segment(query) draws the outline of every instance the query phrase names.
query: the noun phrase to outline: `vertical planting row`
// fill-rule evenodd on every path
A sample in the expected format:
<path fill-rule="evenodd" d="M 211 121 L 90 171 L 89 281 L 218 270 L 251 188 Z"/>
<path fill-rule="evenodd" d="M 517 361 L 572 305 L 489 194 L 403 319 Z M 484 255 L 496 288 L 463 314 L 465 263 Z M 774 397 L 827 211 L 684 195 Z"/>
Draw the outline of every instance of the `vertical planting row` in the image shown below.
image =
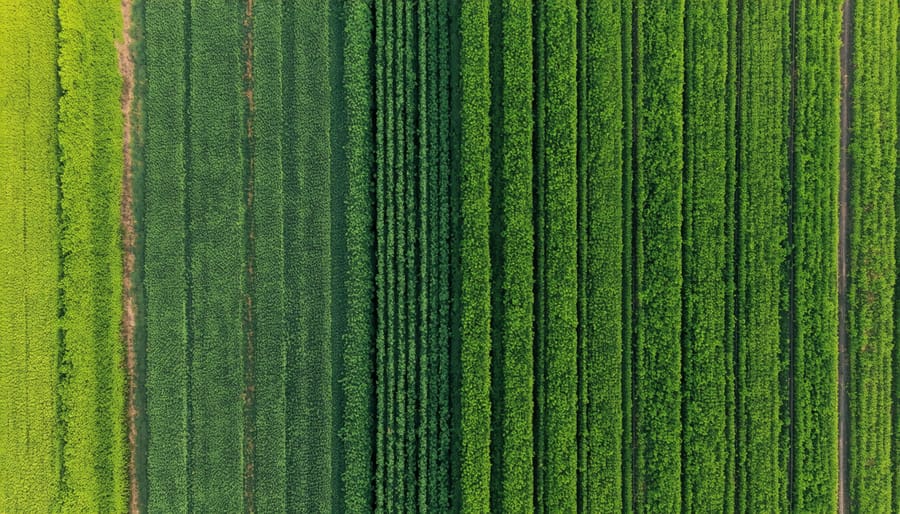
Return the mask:
<path fill-rule="evenodd" d="M 737 432 L 737 511 L 785 510 L 787 506 L 786 448 L 783 433 L 785 422 L 783 408 L 787 400 L 783 386 L 786 358 L 782 329 L 787 297 L 785 266 L 787 235 L 787 146 L 789 83 L 787 73 L 789 1 L 767 0 L 757 4 L 744 3 L 738 15 L 739 37 L 739 104 L 736 193 L 737 269 L 736 289 L 737 335 L 736 384 L 738 409 L 735 421 Z"/>
<path fill-rule="evenodd" d="M 242 30 L 243 11 L 236 5 L 226 8 L 209 1 L 195 1 L 190 4 L 190 61 L 188 73 L 189 117 L 186 193 L 187 242 L 189 288 L 188 307 L 188 477 L 189 510 L 214 511 L 238 511 L 243 509 L 243 394 L 244 237 L 244 164 L 242 150 L 244 124 Z"/>
<path fill-rule="evenodd" d="M 187 86 L 189 66 L 189 5 L 162 6 L 156 2 L 146 5 L 144 31 L 146 54 L 147 87 L 144 102 L 146 114 L 144 153 L 144 276 L 143 289 L 146 325 L 147 456 L 147 508 L 151 511 L 188 512 L 188 359 L 186 257 L 188 219 L 186 215 L 186 176 L 189 156 Z"/>
<path fill-rule="evenodd" d="M 120 103 L 122 80 L 118 72 L 115 42 L 123 27 L 119 2 L 109 1 L 89 7 L 75 1 L 63 0 L 58 4 L 59 42 L 59 76 L 62 96 L 59 101 L 59 154 L 62 165 L 61 186 L 61 230 L 63 315 L 62 320 L 63 343 L 59 385 L 63 459 L 59 509 L 77 511 L 124 511 L 127 499 L 123 350 L 119 335 L 122 310 L 122 258 L 120 228 L 120 205 L 123 164 L 123 121 Z"/>
<path fill-rule="evenodd" d="M 622 484 L 623 448 L 623 368 L 623 219 L 628 219 L 623 210 L 623 139 L 631 135 L 623 133 L 623 66 L 621 2 L 617 0 L 600 2 L 579 2 L 579 93 L 578 159 L 579 187 L 579 279 L 581 287 L 579 301 L 579 367 L 580 381 L 579 404 L 579 493 L 580 508 L 586 511 L 619 512 L 623 510 Z"/>
<path fill-rule="evenodd" d="M 853 2 L 851 108 L 849 160 L 850 164 L 850 186 L 849 313 L 849 344 L 850 370 L 849 393 L 850 424 L 849 459 L 851 509 L 870 512 L 890 512 L 892 504 L 891 459 L 891 398 L 893 370 L 891 360 L 894 333 L 895 237 L 895 200 L 897 153 L 897 32 L 898 6 L 894 1 Z"/>
<path fill-rule="evenodd" d="M 286 5 L 284 46 L 287 70 L 283 80 L 285 111 L 284 207 L 285 217 L 285 255 L 287 359 L 286 380 L 287 466 L 287 506 L 289 510 L 311 511 L 332 509 L 332 436 L 334 428 L 332 392 L 332 363 L 331 273 L 332 265 L 331 242 L 331 91 L 330 3 L 325 0 Z"/>
<path fill-rule="evenodd" d="M 683 228 L 683 365 L 683 485 L 682 510 L 687 511 L 724 510 L 726 455 L 732 451 L 726 439 L 725 356 L 725 270 L 726 106 L 727 39 L 728 33 L 726 0 L 711 2 L 688 2 L 686 6 L 685 37 L 685 83 Z"/>
<path fill-rule="evenodd" d="M 799 512 L 818 511 L 834 511 L 837 507 L 838 457 L 838 295 L 836 278 L 838 271 L 838 202 L 840 143 L 840 60 L 841 1 L 835 0 L 825 2 L 800 0 L 795 2 L 796 11 L 794 61 L 796 80 L 793 132 L 792 222 L 794 235 L 793 264 L 795 285 L 794 304 L 794 357 L 792 382 L 794 386 L 792 509 Z"/>
<path fill-rule="evenodd" d="M 28 5 L 3 4 L 0 8 L 0 17 L 8 28 L 0 37 L 0 88 L 5 100 L 0 107 L 0 176 L 3 182 L 0 192 L 0 267 L 4 271 L 0 279 L 0 362 L 4 362 L 0 375 L 0 408 L 4 419 L 0 431 L 0 512 L 47 512 L 53 510 L 59 491 L 61 433 L 56 429 L 59 338 L 58 307 L 59 253 L 57 127 L 56 107 L 58 102 L 56 13 L 50 3 L 35 2 Z M 22 51 L 26 40 L 28 52 Z"/>
<path fill-rule="evenodd" d="M 284 227 L 291 221 L 286 219 L 284 205 L 283 132 L 285 120 L 282 85 L 284 61 L 283 50 L 283 3 L 279 1 L 252 1 L 250 26 L 245 26 L 244 47 L 245 93 L 244 103 L 248 116 L 243 128 L 245 141 L 245 207 L 245 275 L 248 279 L 245 290 L 245 338 L 252 343 L 252 348 L 245 343 L 245 367 L 252 366 L 252 384 L 245 384 L 245 391 L 251 390 L 250 440 L 243 444 L 251 446 L 252 509 L 259 512 L 277 512 L 286 510 L 287 460 L 285 438 L 286 421 L 285 394 L 285 348 Z"/>
<path fill-rule="evenodd" d="M 636 333 L 634 410 L 636 433 L 635 510 L 675 511 L 681 507 L 681 368 L 682 200 L 682 91 L 684 75 L 684 3 L 678 0 L 645 0 L 637 4 L 635 32 L 637 40 L 635 115 L 637 146 L 635 168 L 637 225 L 634 236 L 637 249 L 635 267 L 636 292 L 634 316 Z"/>

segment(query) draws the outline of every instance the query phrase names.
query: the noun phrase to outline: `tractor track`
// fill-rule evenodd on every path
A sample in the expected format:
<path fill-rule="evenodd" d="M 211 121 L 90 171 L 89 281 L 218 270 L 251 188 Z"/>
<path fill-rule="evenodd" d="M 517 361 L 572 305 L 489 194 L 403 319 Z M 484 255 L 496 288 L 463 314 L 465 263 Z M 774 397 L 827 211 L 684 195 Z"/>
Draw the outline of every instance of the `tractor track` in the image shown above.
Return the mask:
<path fill-rule="evenodd" d="M 839 335 L 838 402 L 838 513 L 844 514 L 849 511 L 850 500 L 848 491 L 849 479 L 848 459 L 849 455 L 849 398 L 848 394 L 849 378 L 848 298 L 849 224 L 849 157 L 848 153 L 850 124 L 850 84 L 852 41 L 852 13 L 855 0 L 843 0 L 840 62 L 841 78 L 840 122 L 840 158 L 838 266 Z"/>

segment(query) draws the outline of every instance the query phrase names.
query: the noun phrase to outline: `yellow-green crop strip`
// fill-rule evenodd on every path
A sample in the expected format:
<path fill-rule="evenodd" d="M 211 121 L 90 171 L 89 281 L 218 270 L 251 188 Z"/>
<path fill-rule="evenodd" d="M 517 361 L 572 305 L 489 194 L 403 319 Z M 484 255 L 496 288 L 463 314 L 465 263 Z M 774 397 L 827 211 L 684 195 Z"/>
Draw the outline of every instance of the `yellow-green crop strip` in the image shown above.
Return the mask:
<path fill-rule="evenodd" d="M 122 280 L 122 254 L 119 228 L 123 162 L 123 119 L 120 107 L 122 81 L 118 71 L 115 43 L 123 28 L 119 1 L 108 0 L 89 6 L 73 0 L 60 0 L 59 5 L 59 73 L 62 95 L 59 101 L 59 144 L 62 167 L 61 192 L 63 275 L 63 353 L 60 372 L 61 420 L 64 428 L 61 509 L 72 511 L 125 511 L 127 496 L 124 408 L 124 373 L 120 335 Z"/>
<path fill-rule="evenodd" d="M 58 314 L 59 235 L 57 211 L 58 194 L 57 181 L 56 107 L 58 95 L 56 72 L 57 47 L 55 11 L 51 2 L 29 2 L 22 5 L 4 1 L 0 7 L 4 28 L 0 33 L 0 118 L 0 238 L 0 346 L 0 445 L 0 512 L 48 512 L 54 508 L 59 488 L 60 458 L 59 433 L 56 429 L 57 401 L 57 362 L 59 349 Z"/>

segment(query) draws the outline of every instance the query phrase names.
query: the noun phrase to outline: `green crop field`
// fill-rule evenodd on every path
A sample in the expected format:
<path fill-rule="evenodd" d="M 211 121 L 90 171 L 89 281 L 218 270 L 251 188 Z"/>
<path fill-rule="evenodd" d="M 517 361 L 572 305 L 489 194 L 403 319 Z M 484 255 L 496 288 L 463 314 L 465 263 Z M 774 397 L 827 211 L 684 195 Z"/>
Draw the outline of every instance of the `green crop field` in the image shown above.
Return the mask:
<path fill-rule="evenodd" d="M 0 187 L 0 512 L 314 512 L 615 513 L 896 512 L 900 507 L 900 249 L 899 241 L 900 4 L 886 0 L 240 0 L 35 0 L 0 4 Z"/>

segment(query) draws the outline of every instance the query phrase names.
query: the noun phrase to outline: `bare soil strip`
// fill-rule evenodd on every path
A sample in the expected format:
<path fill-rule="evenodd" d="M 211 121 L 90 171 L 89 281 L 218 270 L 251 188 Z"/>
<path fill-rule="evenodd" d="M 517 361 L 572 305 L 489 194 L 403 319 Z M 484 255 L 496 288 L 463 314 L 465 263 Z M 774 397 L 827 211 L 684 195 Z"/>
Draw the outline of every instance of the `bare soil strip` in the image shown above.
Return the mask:
<path fill-rule="evenodd" d="M 136 378 L 135 326 L 136 312 L 136 301 L 132 278 L 135 268 L 135 250 L 137 237 L 135 228 L 134 207 L 133 203 L 132 112 L 135 95 L 135 65 L 132 50 L 132 0 L 121 0 L 121 9 L 123 20 L 122 40 L 117 43 L 118 65 L 123 81 L 121 104 L 124 124 L 123 137 L 123 176 L 121 206 L 121 216 L 123 251 L 123 313 L 121 329 L 122 337 L 125 344 L 125 360 L 127 379 L 127 432 L 129 453 L 128 464 L 129 490 L 129 512 L 134 513 L 139 512 L 139 499 L 136 466 L 137 457 L 136 450 L 137 439 Z"/>
<path fill-rule="evenodd" d="M 253 88 L 253 60 L 254 52 L 253 29 L 253 0 L 246 0 L 246 5 L 243 22 L 245 34 L 244 47 L 245 64 L 244 75 L 244 92 L 246 99 L 246 152 L 245 171 L 246 207 L 245 212 L 246 250 L 245 326 L 244 371 L 244 487 L 245 513 L 255 513 L 255 502 L 254 498 L 255 484 L 254 466 L 255 458 L 254 438 L 255 428 L 254 321 L 253 298 L 255 294 L 255 230 L 253 209 L 254 205 L 254 129 L 255 107 Z"/>
<path fill-rule="evenodd" d="M 848 334 L 848 309 L 847 280 L 849 237 L 849 168 L 848 153 L 850 122 L 850 88 L 853 0 L 843 0 L 842 41 L 840 58 L 841 80 L 841 92 L 840 123 L 841 131 L 840 154 L 839 221 L 838 268 L 839 321 L 839 338 L 838 399 L 839 414 L 838 461 L 839 470 L 838 481 L 838 513 L 844 514 L 849 511 L 848 433 L 849 425 L 848 385 L 849 375 Z"/>
<path fill-rule="evenodd" d="M 789 430 L 787 487 L 788 493 L 788 506 L 792 508 L 795 504 L 795 491 L 796 431 L 795 399 L 796 393 L 795 371 L 796 367 L 796 343 L 797 339 L 796 310 L 797 293 L 796 278 L 797 257 L 795 242 L 796 191 L 796 133 L 798 76 L 797 55 L 797 20 L 798 0 L 791 0 L 789 18 L 790 38 L 790 78 L 789 104 L 788 169 L 789 181 L 791 185 L 788 201 L 788 246 L 790 254 L 788 258 L 788 346 L 788 408 Z"/>

